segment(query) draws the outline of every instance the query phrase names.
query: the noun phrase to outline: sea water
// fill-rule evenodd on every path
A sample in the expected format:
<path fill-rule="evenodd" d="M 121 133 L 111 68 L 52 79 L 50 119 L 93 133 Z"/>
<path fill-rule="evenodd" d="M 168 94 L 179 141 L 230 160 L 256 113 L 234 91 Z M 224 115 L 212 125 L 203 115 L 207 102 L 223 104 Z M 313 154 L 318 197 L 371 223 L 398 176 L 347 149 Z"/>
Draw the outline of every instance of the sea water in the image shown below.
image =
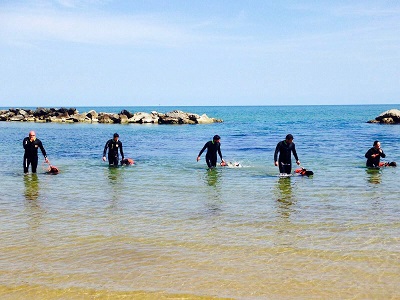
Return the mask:
<path fill-rule="evenodd" d="M 78 107 L 78 111 L 117 112 L 122 110 L 167 112 L 176 109 L 221 118 L 225 122 L 204 125 L 108 124 L 69 124 L 14 122 L 0 122 L 1 191 L 0 196 L 0 299 L 8 299 L 325 299 L 329 298 L 380 299 L 400 298 L 400 225 L 399 168 L 366 169 L 364 153 L 372 146 L 374 140 L 379 140 L 387 156 L 384 161 L 399 161 L 400 126 L 365 123 L 387 109 L 398 108 L 391 105 L 370 105 L 366 106 L 273 106 L 251 107 Z M 275 147 L 289 133 L 293 134 L 301 165 L 314 172 L 314 177 L 279 178 L 273 159 Z M 39 151 L 38 175 L 23 175 L 23 139 L 33 129 L 43 143 L 51 163 L 60 169 L 59 175 L 46 175 L 42 155 Z M 219 167 L 211 171 L 207 170 L 203 154 L 200 162 L 195 162 L 200 149 L 215 134 L 220 135 L 222 153 L 226 161 L 239 162 L 242 168 Z M 104 144 L 115 132 L 119 133 L 126 156 L 135 160 L 135 166 L 111 168 L 101 160 Z"/>

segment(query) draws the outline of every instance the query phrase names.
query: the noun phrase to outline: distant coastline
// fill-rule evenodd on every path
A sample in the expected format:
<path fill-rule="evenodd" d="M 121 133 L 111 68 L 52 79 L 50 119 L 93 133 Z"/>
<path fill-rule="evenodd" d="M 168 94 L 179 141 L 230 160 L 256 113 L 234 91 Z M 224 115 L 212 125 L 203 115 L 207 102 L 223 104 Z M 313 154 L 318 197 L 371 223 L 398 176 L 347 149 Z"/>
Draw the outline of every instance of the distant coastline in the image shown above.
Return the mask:
<path fill-rule="evenodd" d="M 166 113 L 162 113 L 155 111 L 149 113 L 145 112 L 131 112 L 123 108 L 120 113 L 104 112 L 97 112 L 92 109 L 87 112 L 80 113 L 76 108 L 44 108 L 40 107 L 35 109 L 30 109 L 12 108 L 0 110 L 0 121 L 19 122 L 35 122 L 44 123 L 48 122 L 63 123 L 94 123 L 117 124 L 127 124 L 131 123 L 144 124 L 206 124 L 223 122 L 223 120 L 209 117 L 205 114 L 202 115 L 176 110 Z"/>

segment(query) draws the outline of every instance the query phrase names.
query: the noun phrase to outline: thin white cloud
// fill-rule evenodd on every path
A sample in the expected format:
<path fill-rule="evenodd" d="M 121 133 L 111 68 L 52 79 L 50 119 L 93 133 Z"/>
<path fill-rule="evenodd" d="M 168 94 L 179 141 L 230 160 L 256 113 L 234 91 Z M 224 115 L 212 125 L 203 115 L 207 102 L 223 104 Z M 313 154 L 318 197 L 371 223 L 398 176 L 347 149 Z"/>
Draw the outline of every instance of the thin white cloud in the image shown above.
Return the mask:
<path fill-rule="evenodd" d="M 364 2 L 348 4 L 340 4 L 333 2 L 323 3 L 312 3 L 303 1 L 286 7 L 287 11 L 294 11 L 301 16 L 305 16 L 297 23 L 299 26 L 290 30 L 287 36 L 274 38 L 269 45 L 265 43 L 266 48 L 280 49 L 299 52 L 304 51 L 311 54 L 316 54 L 321 51 L 332 56 L 357 56 L 361 59 L 374 59 L 373 56 L 376 55 L 377 51 L 385 49 L 400 50 L 400 5 L 394 2 L 390 5 L 379 2 Z M 391 55 L 388 59 L 392 59 Z"/>
<path fill-rule="evenodd" d="M 75 8 L 77 4 L 77 1 L 71 0 L 59 0 L 57 1 L 61 6 L 65 7 L 70 8 Z"/>
<path fill-rule="evenodd" d="M 397 4 L 393 3 L 393 7 L 382 7 L 382 5 L 367 5 L 363 4 L 355 5 L 346 5 L 333 7 L 331 10 L 331 13 L 336 16 L 357 17 L 365 17 L 369 18 L 374 17 L 378 18 L 395 16 L 399 16 L 400 12 L 400 8 Z"/>
<path fill-rule="evenodd" d="M 61 7 L 72 8 L 72 9 L 77 8 L 82 8 L 94 6 L 100 6 L 106 4 L 112 0 L 57 0 L 56 3 L 58 3 Z"/>
<path fill-rule="evenodd" d="M 306 19 L 309 24 L 304 27 L 305 31 L 297 30 L 289 30 L 283 35 L 279 34 L 280 29 L 276 28 L 278 34 L 269 34 L 268 23 L 264 23 L 260 26 L 255 26 L 245 11 L 240 11 L 236 18 L 223 20 L 216 17 L 207 17 L 194 21 L 194 18 L 186 18 L 180 21 L 178 16 L 162 15 L 113 14 L 98 10 L 62 9 L 41 5 L 40 8 L 17 7 L 0 10 L 0 43 L 6 42 L 21 45 L 38 45 L 42 42 L 59 42 L 116 46 L 120 45 L 135 46 L 148 45 L 158 47 L 172 47 L 193 46 L 199 48 L 206 46 L 217 47 L 232 52 L 237 50 L 250 55 L 264 55 L 261 53 L 280 53 L 315 54 L 320 51 L 324 53 L 330 52 L 335 56 L 342 54 L 358 56 L 362 49 L 368 60 L 373 53 L 366 55 L 372 47 L 400 48 L 399 30 L 399 23 L 394 22 L 393 18 L 377 17 L 373 23 L 368 22 L 349 23 L 339 27 L 329 25 L 338 18 L 333 16 L 341 14 L 345 20 L 356 14 L 367 15 L 374 10 L 370 7 L 330 5 L 291 7 L 296 10 L 310 10 L 316 13 Z M 58 4 L 64 7 L 76 7 L 84 5 L 100 6 L 109 0 L 58 0 Z M 321 15 L 331 15 L 332 21 L 321 19 Z M 386 10 L 382 9 L 377 11 L 377 16 L 381 16 Z M 308 31 L 311 23 L 314 27 L 312 31 Z M 249 31 L 249 24 L 255 31 Z M 393 15 L 400 14 L 395 9 Z M 241 32 L 242 28 L 248 29 Z"/>
<path fill-rule="evenodd" d="M 193 29 L 189 26 L 178 25 L 171 22 L 160 20 L 152 16 L 128 15 L 116 15 L 80 13 L 80 14 L 69 12 L 45 9 L 46 10 L 25 10 L 15 11 L 0 11 L 0 36 L 3 41 L 7 41 L 15 43 L 33 43 L 41 41 L 60 41 L 89 44 L 112 45 L 135 45 L 152 44 L 158 46 L 172 47 L 194 42 L 204 38 L 204 36 L 194 34 L 195 26 L 193 23 Z M 69 1 L 65 0 L 63 5 L 68 5 Z"/>
<path fill-rule="evenodd" d="M 389 3 L 386 1 L 369 1 L 371 2 L 363 1 L 355 2 L 341 4 L 333 1 L 329 2 L 321 2 L 319 3 L 303 1 L 286 6 L 287 9 L 297 11 L 314 13 L 319 15 L 339 17 L 343 16 L 348 17 L 379 17 L 398 16 L 400 13 L 400 5 L 397 1 L 392 1 Z"/>
<path fill-rule="evenodd" d="M 201 47 L 206 45 L 214 47 L 220 43 L 223 48 L 227 44 L 241 43 L 246 40 L 255 38 L 250 35 L 243 36 L 235 30 L 243 25 L 238 19 L 229 20 L 214 16 L 196 17 L 190 14 L 186 15 L 181 15 L 174 13 L 165 14 L 161 13 L 136 14 L 132 12 L 121 13 L 103 10 L 102 6 L 112 0 L 61 0 L 51 1 L 44 0 L 35 2 L 28 2 L 22 5 L 16 5 L 0 6 L 0 43 L 6 43 L 16 45 L 29 45 L 36 46 L 42 42 L 54 43 L 59 42 L 89 44 L 112 46 L 124 45 L 131 46 L 151 45 L 157 47 L 182 47 L 189 46 Z"/>

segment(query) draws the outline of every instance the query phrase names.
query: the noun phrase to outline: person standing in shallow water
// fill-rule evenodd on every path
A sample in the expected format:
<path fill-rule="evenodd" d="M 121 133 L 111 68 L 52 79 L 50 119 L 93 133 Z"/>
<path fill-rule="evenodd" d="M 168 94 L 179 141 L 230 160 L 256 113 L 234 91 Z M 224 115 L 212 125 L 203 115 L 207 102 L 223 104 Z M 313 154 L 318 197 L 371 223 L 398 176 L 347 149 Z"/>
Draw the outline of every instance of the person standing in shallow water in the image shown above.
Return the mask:
<path fill-rule="evenodd" d="M 376 140 L 373 144 L 373 147 L 368 150 L 365 155 L 365 156 L 367 159 L 366 166 L 369 167 L 379 167 L 380 159 L 380 157 L 385 158 L 386 156 L 380 146 L 381 146 L 380 142 Z"/>
<path fill-rule="evenodd" d="M 46 152 L 41 141 L 37 138 L 36 139 L 36 135 L 35 131 L 30 131 L 29 136 L 24 138 L 23 142 L 23 146 L 24 150 L 25 150 L 24 155 L 23 165 L 24 173 L 27 174 L 29 170 L 29 166 L 31 165 L 32 173 L 36 173 L 37 169 L 38 161 L 38 149 L 39 147 L 44 157 L 46 163 L 49 163 Z"/>
<path fill-rule="evenodd" d="M 197 161 L 199 161 L 201 156 L 203 152 L 207 149 L 206 158 L 207 167 L 211 169 L 216 167 L 217 159 L 217 152 L 220 157 L 221 161 L 224 162 L 221 151 L 220 146 L 220 137 L 219 135 L 215 135 L 212 141 L 208 141 L 200 151 L 197 158 Z"/>
<path fill-rule="evenodd" d="M 105 145 L 103 152 L 103 161 L 106 161 L 106 153 L 108 148 L 108 157 L 109 165 L 112 166 L 118 166 L 119 164 L 119 155 L 118 151 L 120 151 L 122 158 L 123 161 L 124 159 L 124 155 L 123 150 L 122 143 L 123 142 L 119 141 L 119 137 L 118 133 L 114 133 L 113 138 L 113 139 L 108 140 Z"/>
<path fill-rule="evenodd" d="M 295 145 L 293 142 L 293 135 L 289 134 L 288 134 L 284 140 L 278 143 L 275 150 L 274 157 L 275 166 L 279 166 L 280 173 L 283 173 L 290 174 L 292 169 L 291 154 L 292 153 L 296 160 L 297 165 L 300 165 L 300 161 L 299 161 L 295 147 Z M 278 157 L 278 152 L 279 154 L 279 160 Z"/>

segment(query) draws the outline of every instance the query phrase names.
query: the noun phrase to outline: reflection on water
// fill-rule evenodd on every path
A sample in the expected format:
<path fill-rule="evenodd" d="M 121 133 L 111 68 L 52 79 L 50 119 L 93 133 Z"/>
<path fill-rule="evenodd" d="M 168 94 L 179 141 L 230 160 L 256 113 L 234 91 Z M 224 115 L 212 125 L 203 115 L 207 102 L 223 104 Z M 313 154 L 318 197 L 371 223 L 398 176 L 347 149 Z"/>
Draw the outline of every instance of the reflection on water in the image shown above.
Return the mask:
<path fill-rule="evenodd" d="M 368 182 L 372 184 L 380 184 L 382 179 L 382 175 L 380 171 L 380 169 L 373 169 L 369 168 L 365 170 L 367 171 L 366 172 L 368 177 Z"/>
<path fill-rule="evenodd" d="M 24 177 L 24 179 L 25 193 L 24 193 L 26 200 L 36 200 L 39 196 L 39 182 L 37 174 L 26 174 Z"/>
<path fill-rule="evenodd" d="M 41 223 L 45 212 L 40 205 L 38 201 L 39 193 L 39 180 L 37 174 L 27 174 L 23 177 L 24 179 L 25 193 L 25 206 L 28 217 L 28 226 L 33 229 L 37 229 Z"/>
<path fill-rule="evenodd" d="M 215 168 L 211 169 L 209 169 L 207 170 L 206 181 L 209 186 L 217 187 L 218 186 L 221 175 L 219 171 Z"/>
<path fill-rule="evenodd" d="M 214 168 L 212 169 L 207 169 L 206 174 L 205 181 L 208 187 L 210 187 L 207 192 L 206 204 L 206 214 L 212 216 L 218 216 L 221 212 L 221 198 L 220 200 L 221 192 L 220 183 L 221 177 L 221 173 L 218 169 Z"/>
<path fill-rule="evenodd" d="M 168 299 L 162 293 L 179 293 L 174 299 L 195 299 L 195 295 L 207 300 L 209 295 L 239 299 L 400 299 L 400 279 L 398 175 L 400 168 L 383 169 L 379 172 L 365 172 L 363 153 L 357 157 L 358 150 L 343 152 L 343 148 L 352 148 L 355 136 L 369 137 L 379 131 L 379 139 L 392 144 L 390 152 L 394 152 L 400 136 L 400 127 L 377 127 L 364 123 L 365 115 L 355 120 L 345 113 L 339 122 L 324 121 L 327 107 L 321 109 L 320 118 L 312 113 L 303 114 L 303 107 L 293 113 L 293 108 L 278 108 L 289 117 L 295 114 L 296 122 L 282 123 L 282 114 L 268 114 L 275 107 L 257 107 L 259 121 L 255 122 L 251 113 L 245 123 L 237 122 L 243 114 L 232 115 L 231 121 L 216 125 L 228 135 L 227 154 L 246 157 L 248 167 L 238 170 L 219 168 L 210 172 L 193 161 L 193 147 L 188 147 L 188 141 L 200 146 L 206 134 L 216 130 L 213 126 L 182 126 L 88 125 L 36 124 L 47 137 L 46 144 L 59 165 L 66 166 L 61 176 L 32 175 L 22 176 L 20 166 L 10 162 L 20 159 L 20 152 L 11 150 L 20 147 L 20 132 L 24 133 L 31 124 L 0 122 L 2 140 L 10 141 L 10 134 L 16 137 L 14 144 L 4 143 L 0 145 L 3 170 L 0 174 L 1 190 L 0 246 L 1 250 L 0 299 Z M 303 142 L 300 152 L 311 168 L 322 174 L 310 180 L 301 177 L 281 178 L 266 174 L 276 174 L 276 167 L 259 160 L 265 156 L 273 157 L 277 134 L 267 138 L 268 133 L 278 132 L 289 124 Z M 126 152 L 136 149 L 143 162 L 136 167 L 110 168 L 97 159 L 104 145 L 97 137 L 117 131 L 132 138 L 132 146 L 126 145 Z M 365 111 L 360 106 L 351 112 Z M 220 109 L 222 118 L 227 109 Z M 318 147 L 318 156 L 312 150 Z"/>
<path fill-rule="evenodd" d="M 286 177 L 288 178 L 279 178 L 276 187 L 276 193 L 278 205 L 278 211 L 279 215 L 283 218 L 289 218 L 291 213 L 293 210 L 292 205 L 296 203 L 295 202 L 293 198 L 291 177 Z"/>
<path fill-rule="evenodd" d="M 122 178 L 121 169 L 117 167 L 109 166 L 111 167 L 106 168 L 106 176 L 107 176 L 110 188 L 111 202 L 111 207 L 115 207 L 121 195 L 122 183 Z"/>
<path fill-rule="evenodd" d="M 115 187 L 120 183 L 120 169 L 116 167 L 109 167 L 106 169 L 108 173 L 107 176 L 109 180 L 110 184 L 110 186 L 114 188 Z"/>

